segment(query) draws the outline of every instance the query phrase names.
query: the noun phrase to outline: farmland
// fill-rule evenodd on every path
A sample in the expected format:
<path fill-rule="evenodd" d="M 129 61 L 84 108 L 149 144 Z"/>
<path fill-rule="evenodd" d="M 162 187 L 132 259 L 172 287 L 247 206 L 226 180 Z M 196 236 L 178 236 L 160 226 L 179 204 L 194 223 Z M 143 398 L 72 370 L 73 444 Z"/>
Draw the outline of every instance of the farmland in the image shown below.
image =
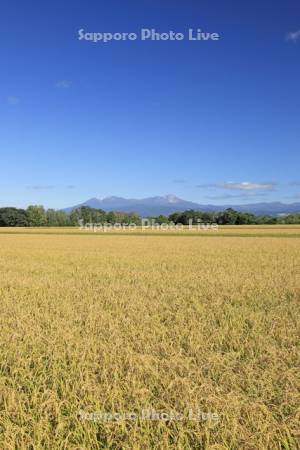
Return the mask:
<path fill-rule="evenodd" d="M 0 448 L 4 450 L 53 449 L 80 450 L 115 449 L 294 450 L 299 448 L 300 395 L 299 368 L 300 226 L 238 226 L 221 228 L 216 232 L 183 232 L 146 231 L 97 233 L 81 231 L 75 228 L 0 228 Z M 153 411 L 146 417 L 141 416 L 143 411 Z"/>

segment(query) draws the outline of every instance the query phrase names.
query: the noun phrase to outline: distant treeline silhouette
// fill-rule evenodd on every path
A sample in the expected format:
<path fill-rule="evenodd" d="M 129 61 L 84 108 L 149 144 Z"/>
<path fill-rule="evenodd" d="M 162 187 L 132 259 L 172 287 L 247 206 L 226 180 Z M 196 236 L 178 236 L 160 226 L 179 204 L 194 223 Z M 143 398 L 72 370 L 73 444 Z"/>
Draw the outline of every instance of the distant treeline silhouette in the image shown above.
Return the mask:
<path fill-rule="evenodd" d="M 80 219 L 85 223 L 106 223 L 113 224 L 118 223 L 127 224 L 134 223 L 140 226 L 142 218 L 137 214 L 133 212 L 129 213 L 114 211 L 106 212 L 101 209 L 97 209 L 85 206 L 75 209 L 69 214 L 63 211 L 59 211 L 52 209 L 46 209 L 41 205 L 30 205 L 27 209 L 23 209 L 11 207 L 0 208 L 0 227 L 43 227 L 78 226 Z M 220 212 L 204 212 L 193 210 L 189 210 L 182 212 L 177 212 L 168 216 L 160 215 L 156 217 L 151 217 L 155 222 L 159 224 L 172 222 L 176 224 L 188 225 L 191 218 L 194 223 L 198 222 L 209 223 L 216 223 L 220 225 L 231 225 L 296 224 L 300 224 L 300 214 L 293 214 L 276 216 L 264 215 L 256 215 L 249 213 L 235 211 L 232 207 Z"/>

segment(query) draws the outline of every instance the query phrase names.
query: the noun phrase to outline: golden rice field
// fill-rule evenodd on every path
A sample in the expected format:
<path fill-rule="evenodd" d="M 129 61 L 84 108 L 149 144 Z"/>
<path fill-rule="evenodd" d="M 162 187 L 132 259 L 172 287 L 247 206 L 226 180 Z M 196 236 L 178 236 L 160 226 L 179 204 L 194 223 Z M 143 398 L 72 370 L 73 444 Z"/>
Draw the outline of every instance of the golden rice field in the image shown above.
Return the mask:
<path fill-rule="evenodd" d="M 147 449 L 252 450 L 297 450 L 300 444 L 300 366 L 299 361 L 300 227 L 223 227 L 218 232 L 144 233 L 87 233 L 72 229 L 0 229 L 0 450 L 50 450 Z"/>

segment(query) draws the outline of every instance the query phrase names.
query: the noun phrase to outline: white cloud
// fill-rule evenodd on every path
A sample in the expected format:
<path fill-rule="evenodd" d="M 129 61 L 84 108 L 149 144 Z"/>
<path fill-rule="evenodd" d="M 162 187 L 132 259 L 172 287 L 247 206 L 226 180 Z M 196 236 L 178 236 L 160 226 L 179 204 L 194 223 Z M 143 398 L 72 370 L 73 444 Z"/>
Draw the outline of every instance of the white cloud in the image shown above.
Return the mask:
<path fill-rule="evenodd" d="M 273 190 L 275 185 L 276 184 L 271 182 L 267 183 L 254 183 L 246 181 L 244 182 L 239 183 L 231 182 L 226 182 L 218 186 L 226 189 L 247 190 Z"/>
<path fill-rule="evenodd" d="M 223 189 L 240 190 L 273 190 L 276 183 L 270 182 L 259 183 L 244 181 L 246 182 L 233 182 L 229 182 L 205 184 L 201 184 L 196 186 L 198 188 L 219 188 Z"/>
<path fill-rule="evenodd" d="M 52 185 L 30 185 L 26 186 L 27 189 L 32 190 L 45 190 L 60 189 L 58 188 L 65 189 L 74 189 L 77 187 L 74 185 L 69 184 L 69 185 L 62 186 Z"/>
<path fill-rule="evenodd" d="M 186 180 L 184 179 L 177 179 L 173 180 L 173 183 L 178 184 L 185 184 L 186 182 Z"/>
<path fill-rule="evenodd" d="M 67 80 L 59 80 L 61 81 L 57 81 L 55 84 L 56 87 L 59 88 L 63 89 L 67 89 L 71 87 L 71 82 Z"/>
<path fill-rule="evenodd" d="M 286 38 L 288 42 L 289 41 L 296 42 L 300 40 L 300 29 L 294 32 L 290 32 L 288 33 Z"/>
<path fill-rule="evenodd" d="M 34 185 L 30 186 L 27 186 L 27 189 L 38 190 L 48 190 L 53 189 L 56 187 L 53 185 Z"/>
<path fill-rule="evenodd" d="M 196 188 L 212 188 L 221 187 L 216 183 L 208 183 L 206 184 L 202 184 L 196 185 Z"/>
<path fill-rule="evenodd" d="M 7 104 L 12 106 L 16 105 L 20 102 L 20 98 L 19 98 L 15 96 L 8 96 L 6 100 L 7 100 Z"/>

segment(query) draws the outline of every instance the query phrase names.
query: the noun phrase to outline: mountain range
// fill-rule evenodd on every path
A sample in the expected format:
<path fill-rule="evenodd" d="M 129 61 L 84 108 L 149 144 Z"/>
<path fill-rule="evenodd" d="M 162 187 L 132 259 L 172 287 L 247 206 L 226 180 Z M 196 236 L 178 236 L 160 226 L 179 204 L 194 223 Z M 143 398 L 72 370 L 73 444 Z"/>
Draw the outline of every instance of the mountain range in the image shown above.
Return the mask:
<path fill-rule="evenodd" d="M 102 209 L 106 211 L 133 212 L 138 213 L 141 217 L 153 216 L 157 216 L 161 214 L 166 215 L 191 209 L 208 212 L 215 211 L 222 211 L 230 207 L 238 211 L 252 213 L 258 215 L 264 214 L 273 215 L 300 213 L 300 202 L 288 204 L 277 202 L 271 202 L 236 205 L 223 205 L 201 204 L 181 199 L 173 195 L 168 195 L 164 196 L 158 196 L 141 199 L 128 199 L 114 196 L 108 197 L 102 199 L 94 198 L 89 199 L 84 202 L 74 206 L 62 210 L 68 213 L 77 208 L 84 206 L 88 206 L 93 208 Z"/>

